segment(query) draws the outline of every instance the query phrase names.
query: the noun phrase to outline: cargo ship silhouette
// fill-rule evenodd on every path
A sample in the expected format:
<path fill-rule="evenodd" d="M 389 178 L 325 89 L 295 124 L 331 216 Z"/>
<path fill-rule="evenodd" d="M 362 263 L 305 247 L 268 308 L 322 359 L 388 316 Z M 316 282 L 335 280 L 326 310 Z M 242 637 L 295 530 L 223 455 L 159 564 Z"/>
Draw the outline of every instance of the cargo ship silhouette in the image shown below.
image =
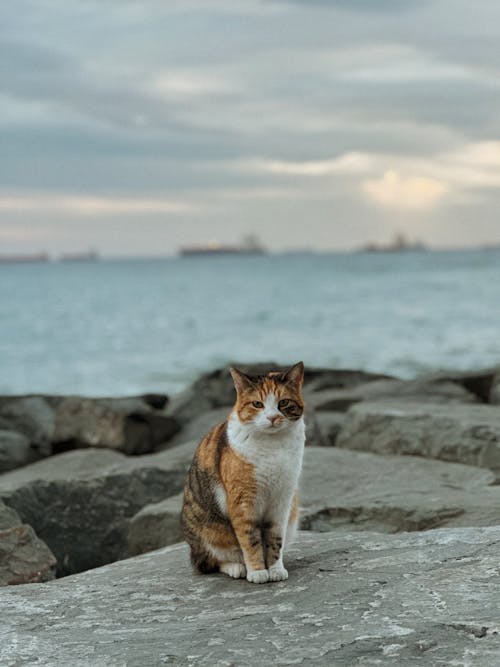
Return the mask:
<path fill-rule="evenodd" d="M 217 242 L 211 242 L 205 245 L 182 247 L 179 252 L 180 256 L 185 257 L 210 256 L 227 256 L 236 255 L 240 256 L 251 255 L 261 255 L 266 253 L 265 250 L 254 236 L 250 236 L 245 238 L 241 244 L 237 245 L 233 245 L 221 244 Z"/>

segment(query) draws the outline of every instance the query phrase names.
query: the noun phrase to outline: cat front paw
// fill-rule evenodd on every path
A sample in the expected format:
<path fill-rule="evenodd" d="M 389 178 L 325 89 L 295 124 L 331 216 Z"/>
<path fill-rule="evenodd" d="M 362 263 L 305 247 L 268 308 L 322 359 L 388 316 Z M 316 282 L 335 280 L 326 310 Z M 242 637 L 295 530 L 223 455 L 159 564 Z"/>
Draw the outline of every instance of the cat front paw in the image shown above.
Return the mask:
<path fill-rule="evenodd" d="M 247 572 L 245 567 L 243 564 L 232 562 L 227 563 L 220 564 L 220 571 L 225 574 L 231 577 L 236 579 L 241 578 L 245 578 Z"/>
<path fill-rule="evenodd" d="M 246 576 L 247 580 L 251 583 L 258 583 L 256 584 L 267 583 L 269 580 L 269 570 L 265 569 L 258 570 L 248 571 Z"/>
<path fill-rule="evenodd" d="M 288 572 L 283 565 L 279 565 L 275 566 L 271 566 L 269 569 L 269 581 L 282 581 L 288 579 Z"/>

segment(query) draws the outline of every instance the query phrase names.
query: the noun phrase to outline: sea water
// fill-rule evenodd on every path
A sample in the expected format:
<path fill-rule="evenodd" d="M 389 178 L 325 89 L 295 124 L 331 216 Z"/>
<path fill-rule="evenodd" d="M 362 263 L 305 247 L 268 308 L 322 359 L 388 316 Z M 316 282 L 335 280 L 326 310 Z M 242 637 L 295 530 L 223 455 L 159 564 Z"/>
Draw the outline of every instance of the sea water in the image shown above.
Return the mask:
<path fill-rule="evenodd" d="M 326 255 L 304 254 L 190 258 L 0 265 L 0 394 L 69 393 L 100 396 L 179 391 L 203 371 L 232 362 L 273 361 L 288 365 L 302 359 L 307 365 L 364 369 L 407 377 L 438 369 L 468 369 L 500 364 L 500 249 L 474 251 L 330 254 Z"/>

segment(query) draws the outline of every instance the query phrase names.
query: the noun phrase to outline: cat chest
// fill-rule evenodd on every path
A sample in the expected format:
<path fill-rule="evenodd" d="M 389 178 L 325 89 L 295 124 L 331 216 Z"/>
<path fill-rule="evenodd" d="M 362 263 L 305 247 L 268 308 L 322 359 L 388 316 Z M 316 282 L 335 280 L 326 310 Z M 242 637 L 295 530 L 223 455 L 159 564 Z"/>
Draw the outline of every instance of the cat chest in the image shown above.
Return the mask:
<path fill-rule="evenodd" d="M 260 453 L 250 459 L 253 466 L 253 472 L 255 488 L 255 511 L 258 516 L 271 515 L 277 512 L 286 511 L 297 488 L 299 479 L 302 461 L 302 450 L 297 447 L 297 451 L 268 452 Z"/>
<path fill-rule="evenodd" d="M 302 463 L 302 447 L 295 451 L 279 452 L 260 452 L 254 456 L 248 454 L 246 459 L 250 466 L 245 470 L 250 475 L 238 480 L 237 485 L 229 484 L 227 488 L 220 484 L 216 490 L 216 500 L 220 510 L 227 516 L 227 493 L 234 491 L 238 493 L 242 486 L 246 486 L 253 495 L 255 513 L 260 517 L 288 512 L 291 500 L 297 489 Z"/>

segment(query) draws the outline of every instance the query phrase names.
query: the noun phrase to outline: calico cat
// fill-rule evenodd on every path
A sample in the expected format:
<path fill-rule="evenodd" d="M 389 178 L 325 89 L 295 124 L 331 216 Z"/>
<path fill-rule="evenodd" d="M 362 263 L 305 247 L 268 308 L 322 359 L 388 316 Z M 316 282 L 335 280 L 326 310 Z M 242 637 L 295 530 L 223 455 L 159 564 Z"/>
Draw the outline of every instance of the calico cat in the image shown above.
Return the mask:
<path fill-rule="evenodd" d="M 181 520 L 185 537 L 190 547 L 192 565 L 199 573 L 222 572 L 234 578 L 244 578 L 253 583 L 286 580 L 289 575 L 283 564 L 283 549 L 293 537 L 298 522 L 298 484 L 302 463 L 305 435 L 303 415 L 304 404 L 301 392 L 304 370 L 303 362 L 299 362 L 284 372 L 273 372 L 260 376 L 250 376 L 234 368 L 230 369 L 237 393 L 236 403 L 227 420 L 210 431 L 198 446 L 185 483 Z"/>

